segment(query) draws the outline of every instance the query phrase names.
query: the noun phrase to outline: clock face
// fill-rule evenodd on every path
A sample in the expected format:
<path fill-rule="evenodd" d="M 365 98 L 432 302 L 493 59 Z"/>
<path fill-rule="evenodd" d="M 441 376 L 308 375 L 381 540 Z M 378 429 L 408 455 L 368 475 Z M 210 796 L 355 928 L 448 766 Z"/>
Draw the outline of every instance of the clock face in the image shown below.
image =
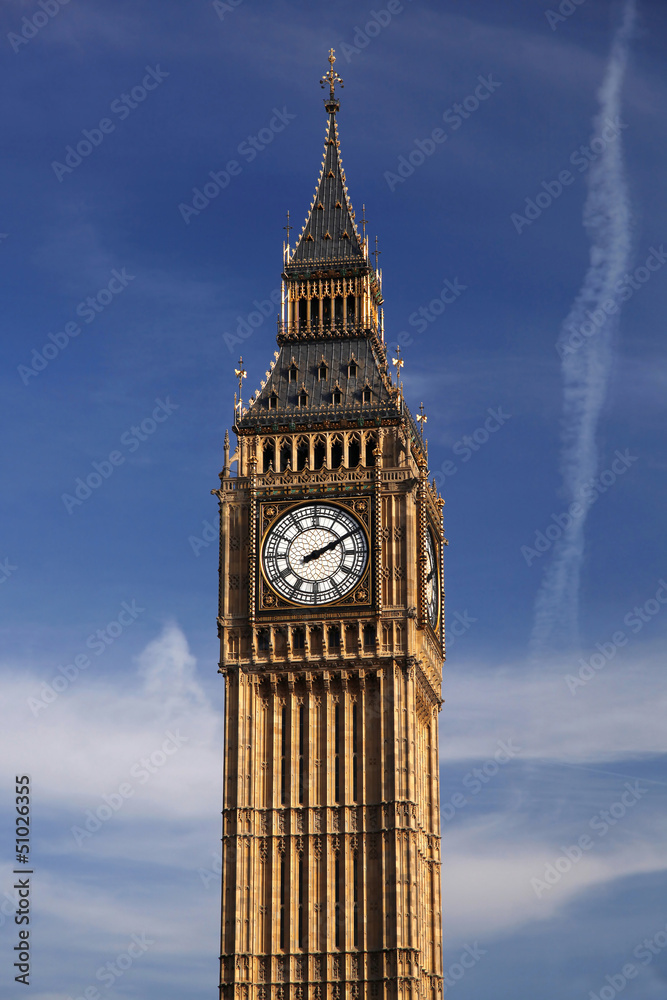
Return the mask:
<path fill-rule="evenodd" d="M 280 517 L 267 533 L 260 558 L 265 578 L 276 592 L 291 602 L 311 606 L 326 604 L 339 600 L 349 594 L 362 578 L 368 562 L 368 541 L 362 525 L 348 510 L 328 503 L 312 502 L 293 508 Z"/>
<path fill-rule="evenodd" d="M 439 595 L 440 591 L 438 573 L 438 566 L 435 547 L 430 529 L 427 529 L 426 538 L 426 602 L 428 618 L 433 629 L 436 630 L 439 616 Z"/>

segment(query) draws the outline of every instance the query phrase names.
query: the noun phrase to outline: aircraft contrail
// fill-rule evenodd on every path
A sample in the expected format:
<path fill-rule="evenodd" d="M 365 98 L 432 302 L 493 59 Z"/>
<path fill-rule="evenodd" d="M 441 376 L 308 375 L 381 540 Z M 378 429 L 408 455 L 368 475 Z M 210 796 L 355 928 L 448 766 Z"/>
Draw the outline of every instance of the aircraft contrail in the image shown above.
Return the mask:
<path fill-rule="evenodd" d="M 627 0 L 613 42 L 603 81 L 598 94 L 599 110 L 593 122 L 593 134 L 601 151 L 588 169 L 588 192 L 582 221 L 590 240 L 590 263 L 581 288 L 560 331 L 558 349 L 562 359 L 563 389 L 562 447 L 560 464 L 566 509 L 571 503 L 580 502 L 582 513 L 568 524 L 556 542 L 537 597 L 531 641 L 532 654 L 539 655 L 562 645 L 571 647 L 577 643 L 580 574 L 584 550 L 588 487 L 598 471 L 597 429 L 608 386 L 613 352 L 613 342 L 619 319 L 619 285 L 631 262 L 631 219 L 624 168 L 620 98 L 636 16 L 636 0 Z"/>

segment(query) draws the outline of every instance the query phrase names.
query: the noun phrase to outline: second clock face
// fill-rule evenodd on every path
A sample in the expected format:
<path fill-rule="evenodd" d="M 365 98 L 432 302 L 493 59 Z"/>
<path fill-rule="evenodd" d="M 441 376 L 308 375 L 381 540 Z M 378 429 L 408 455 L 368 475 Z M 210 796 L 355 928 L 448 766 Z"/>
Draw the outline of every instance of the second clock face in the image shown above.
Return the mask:
<path fill-rule="evenodd" d="M 438 567 L 435 547 L 430 529 L 427 528 L 426 537 L 426 600 L 428 617 L 432 628 L 436 630 L 439 614 L 439 595 L 440 591 L 438 575 Z"/>
<path fill-rule="evenodd" d="M 280 517 L 267 533 L 263 546 L 261 558 L 263 573 L 274 590 L 289 601 L 310 606 L 331 603 L 345 597 L 361 581 L 368 561 L 368 541 L 362 525 L 347 509 L 326 503 L 312 502 L 293 508 Z"/>

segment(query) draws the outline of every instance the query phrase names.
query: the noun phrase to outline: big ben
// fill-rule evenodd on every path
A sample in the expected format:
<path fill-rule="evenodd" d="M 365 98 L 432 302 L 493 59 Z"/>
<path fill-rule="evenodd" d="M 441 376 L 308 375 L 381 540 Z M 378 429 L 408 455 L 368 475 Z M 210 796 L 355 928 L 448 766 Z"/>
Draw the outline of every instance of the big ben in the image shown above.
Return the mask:
<path fill-rule="evenodd" d="M 220 507 L 219 669 L 226 680 L 222 851 L 221 997 L 230 1000 L 412 1000 L 442 996 L 438 730 L 444 645 L 442 500 L 430 482 L 423 420 L 413 418 L 404 399 L 400 355 L 389 357 L 384 340 L 382 277 L 352 208 L 342 165 L 337 123 L 339 79 L 332 49 L 323 85 L 328 89 L 324 157 L 314 197 L 300 235 L 284 246 L 281 302 L 276 351 L 260 387 L 245 406 L 238 395 L 234 412 L 235 450 L 227 439 L 218 495 Z"/>

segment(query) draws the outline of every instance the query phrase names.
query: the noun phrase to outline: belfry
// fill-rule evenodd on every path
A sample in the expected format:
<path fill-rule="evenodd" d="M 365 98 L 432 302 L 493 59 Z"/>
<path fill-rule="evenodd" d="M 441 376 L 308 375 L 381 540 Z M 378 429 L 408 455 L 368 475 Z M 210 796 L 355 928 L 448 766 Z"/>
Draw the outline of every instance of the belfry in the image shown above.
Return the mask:
<path fill-rule="evenodd" d="M 442 994 L 438 723 L 444 645 L 442 500 L 429 481 L 423 411 L 414 421 L 403 396 L 400 353 L 389 362 L 384 340 L 382 278 L 363 229 L 360 234 L 348 193 L 338 139 L 335 58 L 331 49 L 329 73 L 320 82 L 329 89 L 324 157 L 311 208 L 294 246 L 284 246 L 281 311 L 274 360 L 246 406 L 240 398 L 245 371 L 241 362 L 233 428 L 237 441 L 233 455 L 227 434 L 220 482 L 220 574 L 219 606 L 220 670 L 226 680 L 222 850 L 221 997 L 230 1000 L 437 1000 Z"/>

